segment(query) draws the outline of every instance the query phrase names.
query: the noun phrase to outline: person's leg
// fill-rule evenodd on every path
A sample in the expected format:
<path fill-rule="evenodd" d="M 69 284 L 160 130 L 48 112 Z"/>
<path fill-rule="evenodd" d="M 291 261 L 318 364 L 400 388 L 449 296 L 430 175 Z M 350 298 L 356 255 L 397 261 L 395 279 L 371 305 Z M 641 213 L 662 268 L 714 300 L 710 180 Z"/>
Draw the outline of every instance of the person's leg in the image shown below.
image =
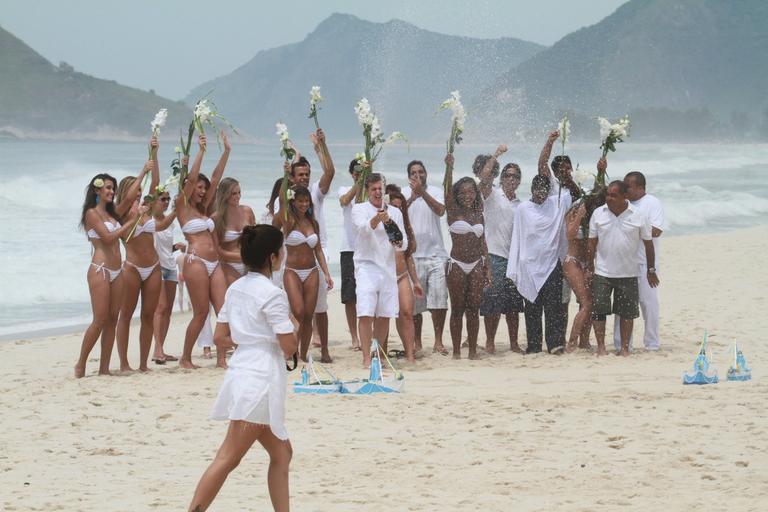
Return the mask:
<path fill-rule="evenodd" d="M 465 313 L 467 325 L 468 343 L 469 347 L 468 354 L 468 359 L 477 359 L 477 345 L 479 329 L 479 309 L 483 290 L 485 282 L 486 268 L 485 263 L 477 266 L 467 277 L 466 282 L 466 288 Z"/>
<path fill-rule="evenodd" d="M 323 363 L 333 363 L 332 359 L 330 355 L 328 346 L 329 340 L 329 319 L 327 311 L 315 314 L 315 323 L 316 323 L 320 338 L 321 350 L 321 357 L 320 361 Z M 322 281 L 319 286 L 326 287 L 325 281 Z"/>
<path fill-rule="evenodd" d="M 562 268 L 558 262 L 540 292 L 545 318 L 545 338 L 548 352 L 555 354 L 561 354 L 564 349 L 563 341 L 563 332 L 565 328 L 563 324 L 564 317 L 562 313 L 563 307 L 563 303 L 562 299 L 563 295 Z"/>
<path fill-rule="evenodd" d="M 124 372 L 133 370 L 129 363 L 128 356 L 128 351 L 130 324 L 137 305 L 141 286 L 141 280 L 138 272 L 133 266 L 125 264 L 119 279 L 123 280 L 124 291 L 117 324 L 116 337 L 117 350 L 120 362 L 120 371 Z"/>
<path fill-rule="evenodd" d="M 319 279 L 319 283 L 314 316 L 313 333 L 316 334 L 316 341 L 318 342 L 321 349 L 321 360 L 330 364 L 331 360 L 328 350 L 328 316 L 327 312 L 328 308 L 327 297 L 328 293 L 324 273 L 318 267 Z M 328 257 L 326 253 L 326 261 Z M 314 343 L 317 347 L 318 343 Z"/>
<path fill-rule="evenodd" d="M 579 343 L 579 338 L 584 330 L 584 326 L 591 316 L 592 303 L 590 294 L 587 289 L 582 268 L 578 262 L 574 261 L 569 261 L 563 265 L 564 274 L 578 300 L 579 306 L 579 310 L 575 317 L 566 350 L 568 352 L 575 351 Z"/>
<path fill-rule="evenodd" d="M 466 288 L 465 282 L 467 277 L 458 265 L 453 265 L 449 267 L 447 282 L 450 301 L 450 332 L 453 350 L 453 359 L 461 359 L 461 342 L 464 312 L 465 312 Z"/>
<path fill-rule="evenodd" d="M 164 344 L 170 324 L 170 320 L 175 299 L 177 284 L 175 281 L 163 281 L 161 294 L 155 316 L 155 348 L 154 359 L 163 360 L 167 359 L 167 355 L 164 349 Z"/>
<path fill-rule="evenodd" d="M 109 367 L 111 358 L 111 355 L 115 339 L 116 327 L 121 306 L 124 294 L 124 281 L 121 273 L 112 283 L 110 287 L 109 306 L 109 315 L 107 323 L 102 333 L 101 340 L 101 350 L 99 375 L 110 375 Z"/>
<path fill-rule="evenodd" d="M 430 287 L 428 271 L 427 259 L 414 257 L 414 263 L 417 276 L 422 285 L 424 292 L 424 297 L 420 298 L 415 298 L 414 305 L 414 343 L 416 351 L 422 350 L 422 338 L 423 312 L 427 311 L 427 298 L 430 291 Z"/>
<path fill-rule="evenodd" d="M 398 286 L 399 314 L 396 320 L 396 328 L 403 344 L 407 360 L 412 362 L 415 361 L 414 350 L 414 327 L 413 314 L 414 296 L 410 281 L 408 277 L 399 279 Z"/>
<path fill-rule="evenodd" d="M 629 339 L 632 332 L 633 326 L 633 319 L 628 319 L 622 318 L 616 315 L 620 320 L 620 326 L 621 348 L 618 354 L 625 357 L 629 355 Z"/>
<path fill-rule="evenodd" d="M 93 315 L 92 321 L 84 333 L 78 360 L 74 368 L 74 373 L 76 378 L 82 378 L 85 374 L 87 360 L 94 346 L 108 323 L 110 315 L 110 284 L 107 278 L 103 277 L 103 272 L 96 271 L 94 267 L 90 267 L 88 273 L 87 278 L 91 300 L 92 311 Z"/>
<path fill-rule="evenodd" d="M 369 368 L 371 363 L 371 343 L 373 336 L 374 318 L 371 316 L 362 316 L 358 310 L 358 331 L 360 338 L 363 360 L 363 364 L 364 368 Z"/>
<path fill-rule="evenodd" d="M 217 316 L 223 306 L 226 292 L 228 287 L 227 278 L 221 264 L 219 264 L 210 277 L 210 302 L 213 306 Z M 220 368 L 227 368 L 226 357 L 228 349 L 232 347 L 231 345 L 224 346 L 216 345 L 217 351 L 217 362 L 216 366 Z"/>
<path fill-rule="evenodd" d="M 597 350 L 596 355 L 601 356 L 607 354 L 605 346 L 605 336 L 606 316 L 612 313 L 611 306 L 612 285 L 608 279 L 599 275 L 594 275 L 592 285 L 593 309 L 592 320 L 592 324 L 594 328 L 597 344 Z"/>
<path fill-rule="evenodd" d="M 194 260 L 185 262 L 184 273 L 189 298 L 191 302 L 193 314 L 186 330 L 182 355 L 179 360 L 179 367 L 189 369 L 195 369 L 199 367 L 192 363 L 192 353 L 193 347 L 202 329 L 209 312 L 210 304 L 210 282 L 205 265 L 201 261 Z"/>
<path fill-rule="evenodd" d="M 423 346 L 421 341 L 423 320 L 423 316 L 420 312 L 419 314 L 414 314 L 414 343 L 416 351 L 422 350 Z"/>
<path fill-rule="evenodd" d="M 188 511 L 205 511 L 211 504 L 221 488 L 230 472 L 238 466 L 242 458 L 248 451 L 254 442 L 265 434 L 265 430 L 270 432 L 268 426 L 252 424 L 244 421 L 231 421 L 225 438 L 214 459 L 203 474 L 197 485 L 193 498 Z"/>
<path fill-rule="evenodd" d="M 433 324 L 435 341 L 433 350 L 439 352 L 444 352 L 443 334 L 448 306 L 448 291 L 446 266 L 446 262 L 439 258 L 433 258 L 430 262 L 430 268 L 429 272 L 430 282 L 429 288 L 430 292 L 427 296 L 427 307 L 430 312 Z"/>
<path fill-rule="evenodd" d="M 528 354 L 542 352 L 542 340 L 543 336 L 542 329 L 542 319 L 543 309 L 541 305 L 534 301 L 534 302 L 524 299 L 524 316 L 526 328 L 527 345 L 525 353 Z"/>
<path fill-rule="evenodd" d="M 660 346 L 659 327 L 659 321 L 660 311 L 657 288 L 651 288 L 647 280 L 647 267 L 642 264 L 640 274 L 638 278 L 639 296 L 639 303 L 644 323 L 644 345 L 646 350 L 653 351 L 658 350 Z M 630 346 L 631 344 L 631 335 L 630 337 Z"/>
<path fill-rule="evenodd" d="M 341 284 L 341 299 L 345 309 L 345 315 L 352 342 L 352 350 L 360 350 L 360 343 L 357 330 L 356 303 L 356 285 L 354 275 L 354 252 L 348 251 L 340 252 Z"/>
<path fill-rule="evenodd" d="M 386 340 L 389 334 L 390 317 L 375 317 L 373 324 L 373 337 L 379 340 Z M 383 344 L 382 349 L 386 352 L 387 347 Z"/>
<path fill-rule="evenodd" d="M 270 429 L 266 429 L 263 435 L 258 438 L 259 441 L 269 454 L 270 460 L 268 472 L 268 485 L 271 502 L 275 512 L 288 512 L 289 508 L 289 468 L 293 453 L 292 447 L 290 441 L 283 441 L 274 436 Z"/>
<path fill-rule="evenodd" d="M 141 310 L 140 314 L 141 322 L 139 337 L 140 348 L 139 367 L 140 371 L 145 372 L 149 370 L 148 365 L 148 361 L 152 343 L 154 316 L 160 296 L 162 282 L 159 265 L 141 285 Z"/>
<path fill-rule="evenodd" d="M 614 301 L 613 310 L 615 315 L 620 318 L 620 325 L 621 347 L 619 355 L 627 357 L 630 352 L 630 342 L 633 325 L 633 320 L 639 316 L 639 304 L 638 278 L 618 278 L 611 280 L 614 286 Z"/>
<path fill-rule="evenodd" d="M 508 331 L 508 335 L 510 342 L 510 351 L 517 353 L 521 353 L 523 352 L 518 343 L 519 329 L 519 313 L 515 311 L 506 314 L 505 317 Z"/>
<path fill-rule="evenodd" d="M 345 315 L 352 342 L 351 348 L 354 350 L 360 350 L 360 342 L 357 327 L 356 306 L 355 302 L 348 302 L 344 304 L 345 310 Z"/>
<path fill-rule="evenodd" d="M 491 265 L 491 276 L 492 280 L 489 286 L 483 289 L 479 312 L 484 319 L 484 325 L 486 336 L 486 344 L 485 348 L 487 353 L 491 354 L 495 353 L 495 338 L 501 315 L 499 309 L 503 291 L 504 281 L 505 275 L 499 273 L 499 269 L 504 259 L 494 255 L 489 255 L 489 259 L 488 264 Z"/>
<path fill-rule="evenodd" d="M 496 351 L 495 346 L 495 338 L 501 315 L 497 314 L 484 315 L 484 325 L 486 336 L 486 352 L 493 355 Z"/>

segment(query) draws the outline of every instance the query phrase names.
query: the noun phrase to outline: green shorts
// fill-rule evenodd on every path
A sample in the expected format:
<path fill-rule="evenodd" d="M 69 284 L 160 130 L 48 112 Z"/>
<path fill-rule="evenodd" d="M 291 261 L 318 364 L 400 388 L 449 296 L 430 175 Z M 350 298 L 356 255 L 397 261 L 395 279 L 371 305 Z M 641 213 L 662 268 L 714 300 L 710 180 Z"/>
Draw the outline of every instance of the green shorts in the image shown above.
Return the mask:
<path fill-rule="evenodd" d="M 615 314 L 624 319 L 634 319 L 639 317 L 639 302 L 638 277 L 616 278 L 609 278 L 595 274 L 592 282 L 593 302 L 593 314 L 598 315 L 606 315 Z M 611 307 L 611 295 L 613 292 L 613 304 Z"/>

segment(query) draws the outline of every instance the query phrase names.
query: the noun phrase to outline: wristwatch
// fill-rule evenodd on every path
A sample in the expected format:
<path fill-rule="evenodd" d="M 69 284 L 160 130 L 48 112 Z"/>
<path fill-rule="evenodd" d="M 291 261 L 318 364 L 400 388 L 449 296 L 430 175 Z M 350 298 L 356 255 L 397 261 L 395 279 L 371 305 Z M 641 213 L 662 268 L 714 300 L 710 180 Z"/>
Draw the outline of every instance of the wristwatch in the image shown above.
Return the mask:
<path fill-rule="evenodd" d="M 648 267 L 647 272 L 653 274 L 657 273 L 656 272 L 656 268 L 654 267 Z"/>

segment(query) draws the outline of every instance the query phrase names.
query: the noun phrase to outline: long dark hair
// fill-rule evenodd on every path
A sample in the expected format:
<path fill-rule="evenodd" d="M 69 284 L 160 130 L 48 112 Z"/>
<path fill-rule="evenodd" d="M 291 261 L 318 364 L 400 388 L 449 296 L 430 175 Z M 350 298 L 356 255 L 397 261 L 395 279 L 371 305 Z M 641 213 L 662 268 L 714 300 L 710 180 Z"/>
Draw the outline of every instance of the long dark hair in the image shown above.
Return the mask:
<path fill-rule="evenodd" d="M 388 193 L 390 200 L 390 204 L 392 199 L 399 199 L 402 206 L 398 208 L 402 214 L 404 227 L 408 241 L 407 247 L 404 253 L 406 259 L 415 252 L 417 245 L 416 239 L 409 219 L 408 212 L 407 202 L 403 194 L 398 190 L 389 191 L 391 185 L 387 185 Z"/>
<path fill-rule="evenodd" d="M 463 209 L 459 202 L 459 192 L 461 187 L 465 184 L 471 184 L 475 192 L 475 199 L 470 208 L 476 211 L 482 211 L 482 201 L 480 192 L 474 179 L 469 177 L 463 177 L 454 183 L 452 189 L 452 197 L 456 208 Z"/>
<path fill-rule="evenodd" d="M 106 182 L 107 180 L 111 181 L 113 185 L 113 189 L 116 194 L 118 185 L 116 179 L 107 173 L 100 173 L 91 178 L 91 179 L 85 190 L 85 198 L 82 209 L 80 222 L 79 226 L 83 229 L 85 228 L 86 220 L 86 214 L 89 209 L 96 207 L 98 195 L 97 192 L 98 188 L 94 186 L 94 181 L 100 179 Z M 115 209 L 114 201 L 110 201 L 105 206 L 107 213 L 119 222 L 122 221 Z"/>
<path fill-rule="evenodd" d="M 299 185 L 294 185 L 291 189 L 294 194 L 294 198 L 289 201 L 288 206 L 290 215 L 293 219 L 293 225 L 291 226 L 291 230 L 298 225 L 300 220 L 299 213 L 295 206 L 295 200 L 301 197 L 305 197 L 309 198 L 310 206 L 306 213 L 306 216 L 310 221 L 316 234 L 320 237 L 320 230 L 319 225 L 314 216 L 314 209 L 310 191 L 306 187 Z M 286 234 L 291 233 L 286 224 Z"/>
<path fill-rule="evenodd" d="M 269 201 L 266 206 L 270 214 L 274 215 L 275 211 L 274 208 L 275 202 L 276 202 L 280 192 L 284 178 L 281 177 L 276 180 L 273 186 Z"/>

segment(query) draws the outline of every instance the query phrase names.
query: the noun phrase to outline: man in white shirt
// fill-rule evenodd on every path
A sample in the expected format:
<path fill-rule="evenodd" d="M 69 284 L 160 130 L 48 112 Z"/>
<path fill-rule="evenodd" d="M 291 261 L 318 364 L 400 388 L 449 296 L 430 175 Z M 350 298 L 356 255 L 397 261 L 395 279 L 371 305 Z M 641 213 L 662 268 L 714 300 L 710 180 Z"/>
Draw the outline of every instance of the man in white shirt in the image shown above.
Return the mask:
<path fill-rule="evenodd" d="M 645 215 L 651 226 L 652 239 L 655 257 L 655 268 L 659 270 L 659 239 L 665 228 L 664 212 L 661 202 L 653 195 L 646 193 L 646 177 L 640 172 L 634 171 L 627 174 L 624 178 L 628 191 L 627 195 L 632 207 Z M 644 345 L 646 350 L 651 351 L 659 350 L 660 345 L 659 332 L 659 305 L 657 288 L 650 286 L 644 277 L 647 272 L 645 247 L 643 244 L 638 251 L 638 273 L 639 303 L 644 322 Z M 616 350 L 620 350 L 619 321 L 616 317 L 614 328 L 614 342 Z M 629 346 L 632 347 L 632 336 L 630 332 Z"/>
<path fill-rule="evenodd" d="M 501 314 L 505 315 L 508 330 L 511 352 L 523 353 L 518 343 L 519 313 L 524 311 L 524 302 L 515 285 L 506 275 L 510 247 L 516 211 L 521 202 L 515 195 L 521 179 L 521 170 L 517 164 L 511 163 L 504 166 L 499 176 L 499 187 L 493 188 L 493 181 L 498 172 L 499 165 L 496 159 L 508 149 L 505 145 L 500 145 L 493 156 L 485 155 L 486 161 L 478 157 L 472 170 L 480 179 L 479 187 L 483 200 L 485 226 L 485 234 L 492 274 L 492 281 L 489 287 L 484 289 L 479 312 L 484 318 L 486 337 L 486 353 L 495 353 L 495 338 Z"/>
<path fill-rule="evenodd" d="M 343 227 L 340 254 L 341 284 L 341 301 L 344 305 L 346 318 L 352 341 L 352 348 L 360 351 L 360 344 L 358 336 L 356 309 L 356 285 L 354 271 L 354 255 L 357 233 L 351 218 L 352 209 L 355 203 L 356 196 L 360 188 L 358 184 L 361 170 L 359 161 L 354 158 L 349 165 L 349 172 L 353 181 L 352 186 L 343 186 L 338 189 L 338 195 L 343 217 Z"/>
<path fill-rule="evenodd" d="M 355 204 L 352 210 L 352 221 L 357 231 L 356 245 L 354 254 L 356 289 L 356 312 L 359 320 L 358 331 L 362 347 L 364 367 L 369 367 L 371 363 L 371 341 L 374 336 L 381 344 L 387 339 L 389 328 L 389 319 L 398 317 L 399 305 L 395 251 L 403 251 L 407 249 L 408 240 L 405 236 L 399 241 L 390 241 L 384 225 L 394 222 L 401 233 L 405 233 L 402 215 L 398 208 L 389 208 L 383 203 L 384 187 L 382 174 L 373 173 L 366 178 L 367 201 Z"/>
<path fill-rule="evenodd" d="M 435 339 L 432 351 L 447 355 L 449 351 L 444 347 L 442 339 L 448 303 L 448 296 L 445 269 L 448 257 L 443 241 L 440 219 L 445 213 L 443 188 L 427 184 L 427 173 L 424 165 L 421 161 L 415 160 L 408 163 L 407 168 L 409 186 L 402 189 L 402 193 L 407 201 L 408 213 L 417 246 L 413 256 L 418 277 L 424 289 L 424 298 L 416 298 L 414 305 L 415 347 L 419 351 L 422 347 L 421 337 L 423 321 L 422 313 L 428 310 L 432 318 Z"/>
<path fill-rule="evenodd" d="M 291 179 L 293 183 L 301 185 L 309 189 L 312 199 L 314 216 L 320 226 L 320 242 L 327 259 L 328 238 L 324 214 L 324 200 L 329 191 L 335 172 L 335 168 L 326 144 L 325 134 L 321 128 L 309 136 L 324 172 L 319 181 L 310 184 L 311 169 L 308 160 L 302 157 L 291 165 Z M 315 323 L 320 339 L 323 362 L 331 362 L 328 353 L 328 319 L 327 288 L 322 285 L 324 278 L 322 271 L 318 268 L 320 285 L 318 291 L 317 304 L 315 310 Z"/>
<path fill-rule="evenodd" d="M 569 164 L 566 170 L 558 168 L 560 182 L 551 172 L 548 161 L 554 141 L 558 138 L 560 132 L 554 131 L 549 134 L 540 156 L 537 176 L 533 178 L 531 188 L 532 197 L 517 208 L 508 259 L 507 275 L 515 284 L 525 303 L 525 321 L 528 344 L 525 353 L 537 353 L 542 351 L 542 313 L 545 319 L 547 349 L 551 354 L 561 355 L 564 350 L 564 319 L 562 313 L 563 272 L 561 263 L 567 251 L 564 217 L 573 202 L 569 189 L 572 185 Z"/>
<path fill-rule="evenodd" d="M 605 317 L 609 314 L 620 316 L 620 328 L 621 346 L 619 355 L 629 356 L 629 340 L 634 318 L 639 317 L 638 272 L 637 256 L 640 245 L 644 246 L 647 267 L 646 278 L 650 287 L 655 288 L 659 284 L 654 265 L 655 257 L 650 224 L 644 214 L 634 208 L 627 199 L 627 187 L 625 183 L 617 180 L 609 184 L 605 204 L 594 211 L 590 220 L 587 253 L 587 272 L 595 274 L 592 280 L 593 300 L 593 324 L 598 346 L 598 355 L 605 355 Z"/>

